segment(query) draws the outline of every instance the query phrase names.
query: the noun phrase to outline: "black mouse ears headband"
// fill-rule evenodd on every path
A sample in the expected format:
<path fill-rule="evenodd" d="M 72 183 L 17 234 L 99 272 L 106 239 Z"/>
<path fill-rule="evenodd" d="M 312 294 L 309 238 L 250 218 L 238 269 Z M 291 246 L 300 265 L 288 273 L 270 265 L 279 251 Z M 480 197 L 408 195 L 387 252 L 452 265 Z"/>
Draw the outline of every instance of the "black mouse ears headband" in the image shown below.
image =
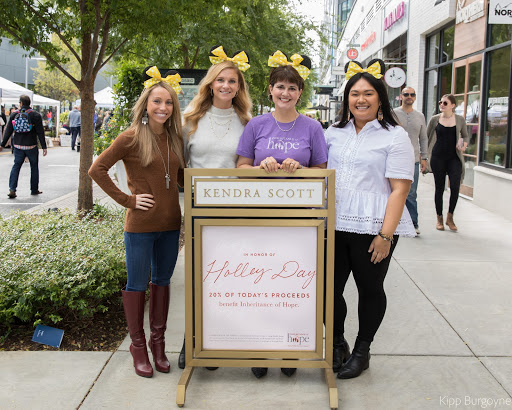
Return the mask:
<path fill-rule="evenodd" d="M 378 60 L 372 60 L 370 65 L 365 69 L 362 66 L 360 62 L 354 61 L 350 61 L 345 67 L 345 73 L 347 81 L 356 74 L 366 72 L 378 79 L 381 79 L 385 70 L 385 65 L 382 61 L 377 59 Z"/>

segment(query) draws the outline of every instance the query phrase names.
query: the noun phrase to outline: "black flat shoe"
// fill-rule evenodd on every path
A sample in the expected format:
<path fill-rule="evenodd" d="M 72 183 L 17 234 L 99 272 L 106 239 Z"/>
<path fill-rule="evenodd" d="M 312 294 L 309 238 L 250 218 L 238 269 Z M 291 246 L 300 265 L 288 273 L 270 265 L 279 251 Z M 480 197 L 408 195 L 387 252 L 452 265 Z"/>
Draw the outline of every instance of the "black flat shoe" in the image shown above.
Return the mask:
<path fill-rule="evenodd" d="M 36 191 L 31 191 L 31 195 L 38 195 L 43 193 L 44 192 L 38 190 Z"/>
<path fill-rule="evenodd" d="M 290 377 L 294 374 L 295 374 L 297 369 L 295 368 L 281 368 L 281 372 L 287 376 Z"/>
<path fill-rule="evenodd" d="M 178 358 L 178 366 L 180 369 L 184 369 L 185 367 L 185 339 L 183 342 L 183 345 Z"/>
<path fill-rule="evenodd" d="M 206 367 L 206 369 L 210 371 L 214 371 L 218 369 L 218 367 Z"/>
<path fill-rule="evenodd" d="M 333 364 L 332 368 L 335 373 L 339 372 L 345 362 L 349 359 L 350 355 L 350 349 L 348 343 L 344 337 L 345 336 L 335 336 L 333 342 Z"/>
<path fill-rule="evenodd" d="M 259 378 L 263 377 L 267 374 L 268 370 L 268 368 L 266 368 L 252 367 L 251 370 L 255 377 L 259 379 Z"/>

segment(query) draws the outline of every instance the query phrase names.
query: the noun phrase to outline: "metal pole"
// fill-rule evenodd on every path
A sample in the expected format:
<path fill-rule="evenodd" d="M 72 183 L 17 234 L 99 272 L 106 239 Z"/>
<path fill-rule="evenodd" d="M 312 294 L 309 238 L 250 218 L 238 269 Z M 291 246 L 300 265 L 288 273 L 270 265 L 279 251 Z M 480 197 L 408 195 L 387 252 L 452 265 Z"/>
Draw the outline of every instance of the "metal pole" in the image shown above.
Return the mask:
<path fill-rule="evenodd" d="M 26 57 L 26 61 L 25 74 L 25 88 L 28 88 L 28 57 Z"/>

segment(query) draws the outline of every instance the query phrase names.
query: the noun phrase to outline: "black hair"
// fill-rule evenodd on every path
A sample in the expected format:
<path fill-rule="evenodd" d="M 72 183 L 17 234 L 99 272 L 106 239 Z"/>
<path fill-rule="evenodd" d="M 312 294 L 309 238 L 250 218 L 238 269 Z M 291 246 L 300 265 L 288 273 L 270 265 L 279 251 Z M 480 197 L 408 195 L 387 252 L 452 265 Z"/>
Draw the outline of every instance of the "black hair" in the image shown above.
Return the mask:
<path fill-rule="evenodd" d="M 387 91 L 383 80 L 375 78 L 372 74 L 365 72 L 354 74 L 348 81 L 344 90 L 342 106 L 338 114 L 342 118 L 340 122 L 334 125 L 334 127 L 341 128 L 345 127 L 351 118 L 353 118 L 353 114 L 350 112 L 348 102 L 350 90 L 360 79 L 364 79 L 377 91 L 383 116 L 383 120 L 379 121 L 383 128 L 388 129 L 389 125 L 398 126 L 399 122 L 389 102 Z M 368 63 L 368 67 L 377 62 L 379 63 L 382 75 L 385 71 L 385 63 L 379 59 L 373 59 Z M 362 68 L 361 62 L 353 61 L 353 62 Z M 345 71 L 347 71 L 350 62 L 345 65 Z"/>
<path fill-rule="evenodd" d="M 30 97 L 27 95 L 21 95 L 19 99 L 19 101 L 22 105 L 22 106 L 26 107 L 30 107 L 31 101 Z"/>

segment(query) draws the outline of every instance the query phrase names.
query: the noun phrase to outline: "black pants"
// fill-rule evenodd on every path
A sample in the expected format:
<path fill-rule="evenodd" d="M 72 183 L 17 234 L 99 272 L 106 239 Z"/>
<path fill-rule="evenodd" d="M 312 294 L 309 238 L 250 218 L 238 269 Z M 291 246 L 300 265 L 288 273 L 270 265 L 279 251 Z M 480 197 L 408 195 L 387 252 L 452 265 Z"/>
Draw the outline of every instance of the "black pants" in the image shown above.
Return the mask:
<path fill-rule="evenodd" d="M 389 256 L 378 264 L 371 263 L 371 254 L 368 250 L 375 235 L 361 234 L 335 231 L 334 296 L 334 335 L 342 335 L 344 331 L 344 324 L 347 313 L 347 308 L 343 293 L 347 281 L 352 271 L 358 291 L 359 298 L 358 305 L 359 328 L 358 339 L 371 343 L 383 319 L 386 310 L 387 302 L 383 284 L 388 270 L 392 254 L 398 240 L 398 236 L 394 236 L 394 242 L 391 247 Z"/>
<path fill-rule="evenodd" d="M 449 213 L 453 213 L 457 203 L 461 181 L 462 171 L 462 167 L 460 159 L 456 156 L 449 159 L 443 159 L 433 156 L 431 159 L 431 166 L 435 182 L 435 206 L 437 215 L 443 215 L 443 196 L 445 185 L 446 175 L 448 175 L 450 187 Z"/>

